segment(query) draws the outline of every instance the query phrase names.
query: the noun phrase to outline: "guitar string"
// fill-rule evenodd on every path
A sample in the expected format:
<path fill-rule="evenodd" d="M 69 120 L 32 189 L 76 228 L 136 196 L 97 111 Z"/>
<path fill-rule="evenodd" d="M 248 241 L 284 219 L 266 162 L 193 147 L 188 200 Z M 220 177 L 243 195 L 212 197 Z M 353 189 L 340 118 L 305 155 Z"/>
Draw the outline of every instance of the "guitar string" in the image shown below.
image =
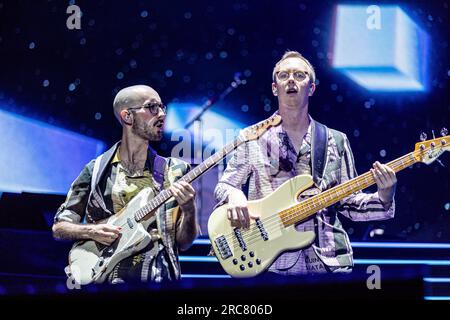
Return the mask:
<path fill-rule="evenodd" d="M 285 225 L 285 224 L 290 222 L 294 217 L 298 221 L 304 220 L 304 219 L 309 217 L 310 213 L 311 209 L 315 210 L 314 205 L 310 206 L 308 205 L 306 206 L 299 203 L 290 208 L 284 210 L 269 217 L 265 219 L 266 230 L 272 230 L 281 224 Z M 255 225 L 253 229 L 244 229 L 240 232 L 244 241 L 248 245 L 254 244 L 255 240 L 260 242 L 262 239 L 259 229 Z M 412 154 L 408 154 L 394 161 L 391 164 L 394 168 L 400 161 L 403 165 L 403 159 L 408 157 Z M 234 246 L 239 245 L 239 242 L 233 233 L 228 233 L 228 241 L 230 237 L 234 240 L 233 242 Z M 356 179 L 364 178 L 364 181 L 367 182 L 367 177 L 372 178 L 370 173 L 366 173 L 362 175 L 355 178 Z M 284 217 L 280 217 L 281 212 L 289 212 Z M 369 180 L 369 184 L 373 184 L 373 179 L 371 183 Z M 302 213 L 298 214 L 300 212 L 304 211 L 306 208 L 306 211 Z M 327 199 L 325 195 L 325 204 Z M 315 213 L 318 211 L 315 211 L 311 213 Z M 272 221 L 275 219 L 277 221 Z"/>

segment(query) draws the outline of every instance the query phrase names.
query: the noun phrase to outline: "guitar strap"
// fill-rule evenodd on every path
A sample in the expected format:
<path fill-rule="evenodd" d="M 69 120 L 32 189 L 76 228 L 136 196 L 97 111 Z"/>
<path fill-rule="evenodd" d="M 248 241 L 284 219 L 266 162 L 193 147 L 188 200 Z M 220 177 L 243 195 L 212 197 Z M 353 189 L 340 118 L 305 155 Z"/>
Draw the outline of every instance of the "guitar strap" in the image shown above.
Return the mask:
<path fill-rule="evenodd" d="M 312 122 L 312 129 L 311 154 L 311 163 L 312 167 L 311 170 L 313 178 L 314 183 L 319 186 L 324 174 L 325 169 L 327 162 L 328 136 L 328 128 L 324 125 L 314 120 Z"/>
<path fill-rule="evenodd" d="M 150 149 L 150 152 L 151 160 L 153 164 L 153 176 L 158 185 L 159 192 L 160 191 L 161 191 L 164 185 L 164 176 L 165 168 L 167 163 L 167 159 L 163 157 L 158 155 L 153 149 Z"/>
<path fill-rule="evenodd" d="M 164 189 L 165 173 L 164 175 L 166 165 L 167 163 L 167 159 L 157 154 L 156 151 L 149 147 L 150 162 L 152 163 L 152 173 L 153 179 L 155 183 L 155 186 L 158 192 L 155 195 L 155 196 Z M 154 221 L 153 219 L 157 219 L 157 215 L 159 215 L 159 210 L 163 210 L 166 211 L 166 203 L 164 203 L 161 208 L 159 208 L 155 215 L 150 218 Z M 159 226 L 163 225 L 164 226 L 166 225 L 165 221 L 157 222 Z"/>
<path fill-rule="evenodd" d="M 315 186 L 321 190 L 320 185 L 321 181 L 322 181 L 327 161 L 328 134 L 328 128 L 324 125 L 314 120 L 312 122 L 312 130 L 311 153 L 311 171 L 315 185 Z M 319 234 L 317 218 L 318 217 L 314 216 L 314 223 L 315 233 Z M 320 246 L 320 241 L 319 237 L 316 237 L 314 242 L 316 246 Z"/>

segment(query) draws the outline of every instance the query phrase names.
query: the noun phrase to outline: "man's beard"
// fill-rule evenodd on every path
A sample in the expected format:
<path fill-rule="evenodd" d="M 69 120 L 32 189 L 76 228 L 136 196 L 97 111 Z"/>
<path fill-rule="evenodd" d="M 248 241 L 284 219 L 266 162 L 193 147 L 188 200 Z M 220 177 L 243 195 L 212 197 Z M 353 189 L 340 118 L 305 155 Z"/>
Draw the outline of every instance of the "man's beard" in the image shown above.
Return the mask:
<path fill-rule="evenodd" d="M 132 125 L 132 132 L 143 139 L 150 141 L 159 141 L 162 139 L 162 135 L 158 133 L 159 131 L 157 127 L 152 127 L 148 124 L 144 122 L 136 116 L 135 120 Z"/>

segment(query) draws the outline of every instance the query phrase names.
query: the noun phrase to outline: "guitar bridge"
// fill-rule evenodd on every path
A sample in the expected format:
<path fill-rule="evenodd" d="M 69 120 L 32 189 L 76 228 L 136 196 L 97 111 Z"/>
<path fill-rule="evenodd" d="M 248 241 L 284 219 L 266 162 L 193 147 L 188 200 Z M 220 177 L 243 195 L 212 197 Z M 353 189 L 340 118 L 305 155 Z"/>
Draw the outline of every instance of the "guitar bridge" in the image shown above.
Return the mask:
<path fill-rule="evenodd" d="M 225 237 L 223 235 L 218 237 L 214 240 L 220 254 L 223 260 L 224 260 L 232 256 L 232 253 L 228 243 Z"/>

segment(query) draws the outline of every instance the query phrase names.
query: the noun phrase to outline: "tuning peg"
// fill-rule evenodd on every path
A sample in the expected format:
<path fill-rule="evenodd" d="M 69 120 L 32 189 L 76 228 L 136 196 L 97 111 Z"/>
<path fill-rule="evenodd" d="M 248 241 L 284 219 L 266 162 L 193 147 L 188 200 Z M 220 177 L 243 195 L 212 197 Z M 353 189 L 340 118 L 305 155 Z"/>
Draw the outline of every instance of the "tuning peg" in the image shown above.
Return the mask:
<path fill-rule="evenodd" d="M 440 132 L 440 133 L 442 136 L 446 136 L 448 133 L 448 132 L 447 128 L 443 127 Z"/>
<path fill-rule="evenodd" d="M 424 132 L 423 131 L 420 135 L 420 139 L 422 142 L 426 140 L 427 138 L 427 134 Z"/>

